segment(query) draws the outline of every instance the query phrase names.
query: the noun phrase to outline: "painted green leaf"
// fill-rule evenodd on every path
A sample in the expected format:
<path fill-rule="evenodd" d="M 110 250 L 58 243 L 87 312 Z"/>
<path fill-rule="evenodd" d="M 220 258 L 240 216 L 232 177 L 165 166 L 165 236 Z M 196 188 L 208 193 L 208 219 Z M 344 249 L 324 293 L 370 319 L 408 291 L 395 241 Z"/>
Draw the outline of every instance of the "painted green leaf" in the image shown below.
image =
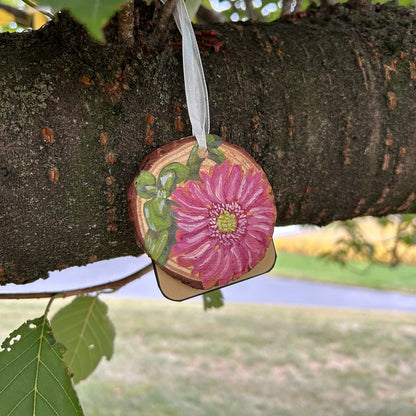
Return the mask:
<path fill-rule="evenodd" d="M 219 136 L 208 134 L 206 138 L 208 154 L 208 158 L 212 160 L 219 165 L 223 163 L 226 159 L 225 153 L 217 148 L 221 145 L 223 141 Z M 200 173 L 201 165 L 204 159 L 199 157 L 198 152 L 199 147 L 197 143 L 191 151 L 190 155 L 187 162 L 187 165 L 190 169 L 189 176 L 188 180 L 200 180 Z"/>
<path fill-rule="evenodd" d="M 74 375 L 74 382 L 77 383 L 90 375 L 104 356 L 109 360 L 113 353 L 115 333 L 114 327 L 107 314 L 108 307 L 96 296 L 78 296 L 68 305 L 57 312 L 51 322 L 52 327 L 55 335 L 58 340 L 64 343 L 67 349 L 65 356 L 65 360 L 70 370 Z"/>
<path fill-rule="evenodd" d="M 153 231 L 149 229 L 145 237 L 145 246 L 147 251 L 154 260 L 164 265 L 166 261 L 164 262 L 160 261 L 160 257 L 167 244 L 169 234 L 168 230 L 164 230 L 160 232 Z"/>
<path fill-rule="evenodd" d="M 31 415 L 36 416 L 73 416 L 84 415 L 72 384 L 69 372 L 62 358 L 66 348 L 62 344 L 56 343 L 51 327 L 45 315 L 39 318 L 28 321 L 11 333 L 3 343 L 0 349 L 0 415 L 17 416 Z"/>
<path fill-rule="evenodd" d="M 149 199 L 155 196 L 157 192 L 156 189 L 156 178 L 150 172 L 142 170 L 137 178 L 135 179 L 134 184 L 137 193 L 140 197 L 145 199 Z"/>
<path fill-rule="evenodd" d="M 158 179 L 158 186 L 168 192 L 172 192 L 176 188 L 179 183 L 184 182 L 188 178 L 190 170 L 188 166 L 182 164 L 177 162 L 174 162 L 167 165 L 160 171 Z"/>
<path fill-rule="evenodd" d="M 189 157 L 187 162 L 187 166 L 188 166 L 190 170 L 188 179 L 191 180 L 200 180 L 200 176 L 199 174 L 201 166 L 202 163 L 204 159 L 199 157 L 198 152 L 199 147 L 197 143 L 192 149 Z"/>
<path fill-rule="evenodd" d="M 217 289 L 217 290 L 212 291 L 203 294 L 204 309 L 206 310 L 212 308 L 219 308 L 223 306 L 224 304 L 224 299 L 221 290 Z"/>
<path fill-rule="evenodd" d="M 160 198 L 155 198 L 148 201 L 144 204 L 143 210 L 146 222 L 149 228 L 154 231 L 161 231 L 166 229 L 170 227 L 172 220 L 170 209 L 168 202 L 165 198 L 159 197 Z"/>
<path fill-rule="evenodd" d="M 208 158 L 212 160 L 219 165 L 221 165 L 226 159 L 226 157 L 224 153 L 220 150 L 216 148 L 212 148 L 208 147 Z"/>
<path fill-rule="evenodd" d="M 103 40 L 103 35 L 102 28 L 109 19 L 120 7 L 126 0 L 50 0 L 40 1 L 40 4 L 49 6 L 56 11 L 64 9 L 68 9 L 76 19 L 83 23 L 92 34 L 99 40 Z"/>
<path fill-rule="evenodd" d="M 222 140 L 219 136 L 210 134 L 206 136 L 207 147 L 210 148 L 217 148 L 221 145 L 223 141 Z"/>
<path fill-rule="evenodd" d="M 176 242 L 176 232 L 177 228 L 176 223 L 177 222 L 173 221 L 172 224 L 167 231 L 168 231 L 167 241 L 158 259 L 158 261 L 161 265 L 165 265 L 167 263 L 171 249 Z"/>

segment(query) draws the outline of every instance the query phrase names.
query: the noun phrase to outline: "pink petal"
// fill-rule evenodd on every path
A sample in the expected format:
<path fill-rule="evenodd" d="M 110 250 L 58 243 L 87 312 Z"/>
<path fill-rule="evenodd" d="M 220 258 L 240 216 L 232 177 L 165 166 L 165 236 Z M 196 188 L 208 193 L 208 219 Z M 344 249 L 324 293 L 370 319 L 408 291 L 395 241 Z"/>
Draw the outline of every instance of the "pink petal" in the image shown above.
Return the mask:
<path fill-rule="evenodd" d="M 233 276 L 233 272 L 232 263 L 229 255 L 222 258 L 222 264 L 218 273 L 218 284 L 221 285 L 225 285 L 230 281 Z"/>
<path fill-rule="evenodd" d="M 186 191 L 182 188 L 178 188 L 172 192 L 172 200 L 178 204 L 183 209 L 188 210 L 192 212 L 206 212 L 206 206 L 200 200 L 196 199 L 191 196 L 190 197 Z M 174 207 L 175 211 L 179 207 Z"/>
<path fill-rule="evenodd" d="M 252 207 L 249 212 L 252 214 L 251 216 L 255 217 L 260 216 L 265 216 L 269 217 L 271 222 L 274 222 L 275 219 L 274 219 L 276 211 L 275 206 L 270 203 L 258 206 Z"/>
<path fill-rule="evenodd" d="M 246 199 L 252 194 L 253 194 L 257 186 L 258 186 L 261 175 L 261 171 L 256 173 L 252 177 L 252 169 L 250 169 L 247 173 L 242 182 L 241 183 L 240 188 L 237 194 L 239 199 L 237 200 L 242 201 Z"/>
<path fill-rule="evenodd" d="M 206 191 L 210 200 L 213 202 L 220 203 L 224 201 L 222 199 L 218 192 L 218 186 L 219 168 L 217 164 L 212 170 L 212 174 L 216 176 L 214 176 L 210 178 L 208 175 L 204 175 L 202 179 L 204 183 Z"/>
<path fill-rule="evenodd" d="M 203 270 L 201 270 L 200 274 L 203 281 L 209 281 L 214 278 L 218 278 L 221 274 L 222 280 L 226 277 L 222 276 L 224 269 L 224 264 L 226 256 L 222 252 L 221 248 L 216 250 L 211 257 L 209 262 Z"/>
<path fill-rule="evenodd" d="M 213 174 L 210 181 L 211 188 L 213 188 L 216 196 L 220 202 L 225 202 L 225 194 L 227 186 L 227 181 L 230 171 L 230 165 L 228 159 L 218 169 L 218 165 L 213 168 L 218 172 L 215 176 Z"/>
<path fill-rule="evenodd" d="M 192 233 L 192 234 L 201 232 L 203 229 L 208 227 L 208 220 L 203 221 L 193 222 L 177 221 L 177 224 L 181 231 Z"/>
<path fill-rule="evenodd" d="M 254 228 L 249 227 L 248 229 L 247 227 L 247 237 L 249 236 L 255 239 L 259 242 L 264 246 L 266 245 L 268 239 L 268 235 L 260 230 L 259 227 Z"/>
<path fill-rule="evenodd" d="M 257 264 L 260 258 L 261 258 L 265 251 L 265 246 L 259 242 L 259 241 L 252 237 L 248 235 L 242 242 L 242 243 L 246 248 L 249 259 L 249 267 L 252 268 Z"/>
<path fill-rule="evenodd" d="M 195 234 L 184 233 L 180 230 L 178 230 L 175 235 L 177 243 L 172 247 L 170 256 L 172 257 L 186 253 L 197 248 L 201 246 L 204 241 L 209 239 L 208 233 L 202 232 Z"/>
<path fill-rule="evenodd" d="M 238 243 L 232 247 L 230 251 L 233 259 L 232 263 L 233 265 L 233 270 L 234 274 L 240 276 L 243 274 L 247 271 L 248 257 L 248 256 L 245 249 Z"/>
<path fill-rule="evenodd" d="M 256 221 L 258 222 L 252 223 L 248 222 L 246 232 L 248 236 L 252 233 L 258 233 L 263 235 L 266 237 L 270 237 L 273 235 L 274 227 L 273 225 L 269 223 L 262 222 Z"/>
<path fill-rule="evenodd" d="M 237 201 L 237 194 L 242 178 L 242 169 L 240 165 L 234 165 L 232 168 L 227 184 L 226 193 L 226 197 L 225 195 L 226 202 L 230 202 Z"/>
<path fill-rule="evenodd" d="M 212 204 L 212 198 L 211 198 L 203 187 L 202 183 L 198 181 L 192 181 L 190 182 L 189 183 L 189 190 L 190 194 L 194 197 L 194 199 L 198 200 L 201 206 L 208 207 L 206 206 Z M 202 176 L 202 171 L 201 174 Z"/>
<path fill-rule="evenodd" d="M 260 196 L 268 186 L 267 182 L 265 180 L 258 182 L 253 180 L 250 184 L 249 188 L 245 192 L 240 199 L 240 203 L 246 208 L 249 209 L 253 204 L 256 205 L 260 202 L 258 200 Z"/>
<path fill-rule="evenodd" d="M 179 209 L 175 211 L 176 215 L 176 222 L 183 222 L 187 223 L 189 222 L 191 223 L 206 220 L 208 217 L 205 212 L 199 215 L 196 215 L 196 213 L 182 211 Z"/>
<path fill-rule="evenodd" d="M 274 206 L 274 198 L 272 193 L 271 192 L 271 188 L 269 187 L 267 187 L 262 194 L 258 196 L 256 203 L 251 207 L 266 205 L 270 205 Z"/>
<path fill-rule="evenodd" d="M 200 259 L 207 255 L 209 256 L 213 249 L 211 241 L 206 241 L 205 243 L 199 246 L 193 250 L 189 251 L 185 254 L 179 257 L 178 258 L 178 264 L 187 267 L 193 267 L 197 263 L 198 263 Z"/>
<path fill-rule="evenodd" d="M 179 227 L 175 235 L 177 243 L 178 242 L 186 242 L 190 244 L 201 241 L 201 239 L 208 239 L 210 238 L 208 230 L 201 230 L 203 231 L 197 233 L 189 232 L 183 232 Z"/>
<path fill-rule="evenodd" d="M 201 279 L 205 288 L 205 283 L 209 282 L 217 278 L 217 270 L 221 265 L 221 256 L 218 255 L 218 250 L 213 250 L 207 258 L 205 262 L 204 267 L 202 267 L 202 264 L 199 264 L 193 269 L 198 272 Z"/>

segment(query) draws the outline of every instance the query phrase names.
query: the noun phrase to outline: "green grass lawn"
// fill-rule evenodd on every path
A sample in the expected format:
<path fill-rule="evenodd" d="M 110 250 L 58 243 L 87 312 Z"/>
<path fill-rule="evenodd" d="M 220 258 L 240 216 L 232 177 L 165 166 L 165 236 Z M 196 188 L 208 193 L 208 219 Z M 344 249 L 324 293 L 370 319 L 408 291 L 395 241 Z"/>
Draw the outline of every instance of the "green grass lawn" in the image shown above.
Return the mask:
<path fill-rule="evenodd" d="M 416 315 L 400 313 L 346 311 L 323 309 L 229 304 L 219 310 L 203 311 L 200 303 L 175 303 L 167 301 L 108 300 L 110 315 L 117 329 L 115 354 L 110 362 L 103 362 L 89 379 L 80 383 L 77 388 L 86 416 L 290 416 L 414 416 L 416 412 Z M 0 305 L 0 335 L 2 339 L 25 320 L 41 315 L 46 301 L 2 301 Z M 61 305 L 63 301 L 57 300 L 52 311 Z"/>
<path fill-rule="evenodd" d="M 331 261 L 311 256 L 307 256 L 279 251 L 277 261 L 272 273 L 282 276 L 308 280 L 312 280 L 349 285 L 353 285 L 386 290 L 392 290 L 416 293 L 416 266 L 401 265 L 394 267 L 386 265 L 363 263 L 351 261 L 347 266 L 343 266 Z"/>

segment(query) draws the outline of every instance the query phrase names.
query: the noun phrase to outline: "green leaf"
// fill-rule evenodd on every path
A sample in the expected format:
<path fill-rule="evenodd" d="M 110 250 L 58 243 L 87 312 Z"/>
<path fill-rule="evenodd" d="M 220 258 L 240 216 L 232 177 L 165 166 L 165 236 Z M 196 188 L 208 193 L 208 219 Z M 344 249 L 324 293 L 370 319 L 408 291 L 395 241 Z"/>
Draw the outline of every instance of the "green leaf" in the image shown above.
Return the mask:
<path fill-rule="evenodd" d="M 158 187 L 163 189 L 168 192 L 172 192 L 176 188 L 179 183 L 184 182 L 188 178 L 190 170 L 188 166 L 182 164 L 177 162 L 174 162 L 169 164 L 162 169 L 159 174 L 158 181 Z"/>
<path fill-rule="evenodd" d="M 223 141 L 219 136 L 210 134 L 206 136 L 207 146 L 209 148 L 218 148 L 222 143 Z"/>
<path fill-rule="evenodd" d="M 201 180 L 199 174 L 202 162 L 204 161 L 204 158 L 200 158 L 198 154 L 198 151 L 199 147 L 197 143 L 192 149 L 189 157 L 187 162 L 187 166 L 188 166 L 190 170 L 188 179 L 191 180 Z"/>
<path fill-rule="evenodd" d="M 399 241 L 400 241 L 404 244 L 409 246 L 414 245 L 416 244 L 415 234 L 408 234 L 400 237 L 399 236 Z"/>
<path fill-rule="evenodd" d="M 218 136 L 210 134 L 206 136 L 208 154 L 208 158 L 212 160 L 219 165 L 223 163 L 226 159 L 225 154 L 217 148 L 223 143 L 222 139 Z M 190 168 L 189 180 L 201 180 L 199 172 L 200 172 L 202 162 L 204 161 L 204 158 L 200 158 L 198 154 L 199 147 L 197 143 L 192 149 L 186 165 Z"/>
<path fill-rule="evenodd" d="M 413 214 L 402 214 L 402 222 L 403 222 L 409 225 L 415 220 L 415 215 Z"/>
<path fill-rule="evenodd" d="M 161 198 L 155 198 L 148 201 L 144 204 L 143 209 L 146 222 L 149 228 L 154 231 L 161 231 L 169 228 L 172 222 L 171 211 L 168 202 L 165 198 L 159 197 Z"/>
<path fill-rule="evenodd" d="M 77 296 L 70 304 L 58 311 L 52 319 L 51 324 L 57 339 L 65 344 L 67 349 L 65 356 L 65 361 L 71 371 L 74 375 L 74 382 L 77 383 L 90 375 L 104 356 L 109 360 L 113 353 L 115 333 L 114 327 L 107 314 L 107 308 L 106 304 L 99 300 L 97 296 Z"/>
<path fill-rule="evenodd" d="M 83 415 L 78 399 L 72 385 L 70 375 L 62 358 L 66 347 L 56 342 L 49 321 L 43 316 L 32 320 L 28 321 L 11 333 L 3 343 L 0 349 L 0 415 L 17 416 L 70 416 Z"/>
<path fill-rule="evenodd" d="M 216 148 L 209 148 L 208 146 L 208 158 L 212 160 L 219 165 L 221 165 L 226 159 L 225 153 Z"/>
<path fill-rule="evenodd" d="M 145 239 L 145 246 L 147 251 L 154 260 L 157 261 L 163 265 L 165 264 L 167 260 L 163 264 L 159 259 L 168 242 L 169 232 L 168 230 L 164 230 L 160 232 L 153 231 L 149 229 L 146 234 Z"/>
<path fill-rule="evenodd" d="M 212 291 L 203 294 L 204 309 L 206 310 L 212 308 L 219 308 L 223 306 L 224 304 L 223 294 L 222 294 L 221 290 L 217 289 L 217 290 Z"/>
<path fill-rule="evenodd" d="M 226 159 L 225 153 L 218 149 L 218 147 L 222 145 L 222 140 L 219 136 L 213 135 L 208 135 L 206 136 L 207 142 L 208 154 L 208 158 L 212 160 L 219 165 L 221 165 Z"/>
<path fill-rule="evenodd" d="M 135 179 L 134 184 L 137 193 L 140 197 L 145 199 L 149 199 L 155 196 L 157 192 L 156 187 L 156 178 L 150 172 L 142 170 L 137 178 Z"/>
<path fill-rule="evenodd" d="M 109 19 L 120 7 L 126 0 L 46 0 L 44 5 L 49 5 L 55 10 L 69 9 L 73 16 L 78 20 L 85 25 L 88 30 L 99 40 L 103 40 L 103 35 L 102 28 Z"/>
<path fill-rule="evenodd" d="M 174 222 L 173 220 L 172 224 L 167 231 L 168 231 L 167 241 L 165 246 L 158 260 L 158 261 L 161 265 L 165 265 L 169 259 L 169 255 L 172 247 L 176 242 L 176 232 L 177 228 L 175 220 Z"/>
<path fill-rule="evenodd" d="M 377 220 L 379 224 L 383 227 L 387 227 L 387 226 L 392 224 L 392 221 L 387 217 L 383 217 L 385 218 L 380 218 Z"/>

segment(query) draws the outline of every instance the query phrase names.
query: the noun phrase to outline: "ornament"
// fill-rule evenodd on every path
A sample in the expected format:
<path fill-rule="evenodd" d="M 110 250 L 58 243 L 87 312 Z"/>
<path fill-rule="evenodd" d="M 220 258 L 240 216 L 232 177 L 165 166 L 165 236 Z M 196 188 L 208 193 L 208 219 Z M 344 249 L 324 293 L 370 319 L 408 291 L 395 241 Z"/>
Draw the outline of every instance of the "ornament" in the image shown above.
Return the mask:
<path fill-rule="evenodd" d="M 128 192 L 130 218 L 134 225 L 137 242 L 154 261 L 160 289 L 169 299 L 180 300 L 269 271 L 275 261 L 275 253 L 272 240 L 276 214 L 271 187 L 262 169 L 242 148 L 223 141 L 218 137 L 208 134 L 206 155 L 200 158 L 198 144 L 195 138 L 186 138 L 165 144 L 147 157 L 142 163 L 139 172 L 131 182 Z"/>

